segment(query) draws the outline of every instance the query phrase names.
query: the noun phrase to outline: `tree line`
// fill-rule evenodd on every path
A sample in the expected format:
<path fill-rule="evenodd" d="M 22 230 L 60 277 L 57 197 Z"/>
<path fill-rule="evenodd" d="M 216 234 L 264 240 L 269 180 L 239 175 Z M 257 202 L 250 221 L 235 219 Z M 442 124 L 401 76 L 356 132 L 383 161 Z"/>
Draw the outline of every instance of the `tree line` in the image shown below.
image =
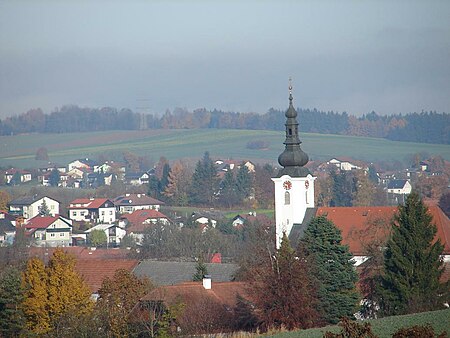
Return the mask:
<path fill-rule="evenodd" d="M 129 109 L 118 109 L 110 107 L 98 108 L 84 108 L 74 105 L 68 105 L 57 109 L 47 115 L 40 109 L 32 109 L 25 113 L 0 120 L 0 135 L 10 135 L 35 132 L 42 133 L 61 133 L 114 130 L 214 128 L 225 129 L 270 130 L 283 130 L 285 120 L 284 111 L 271 108 L 265 114 L 253 113 L 227 112 L 219 110 L 196 109 L 192 111 L 178 107 L 172 111 L 167 110 L 162 116 L 136 113 Z M 438 113 L 434 111 L 404 114 L 382 115 L 372 112 L 359 117 L 331 111 L 326 112 L 315 109 L 305 109 L 297 108 L 301 132 L 332 134 L 386 138 L 390 140 L 429 143 L 450 144 L 450 113 Z"/>

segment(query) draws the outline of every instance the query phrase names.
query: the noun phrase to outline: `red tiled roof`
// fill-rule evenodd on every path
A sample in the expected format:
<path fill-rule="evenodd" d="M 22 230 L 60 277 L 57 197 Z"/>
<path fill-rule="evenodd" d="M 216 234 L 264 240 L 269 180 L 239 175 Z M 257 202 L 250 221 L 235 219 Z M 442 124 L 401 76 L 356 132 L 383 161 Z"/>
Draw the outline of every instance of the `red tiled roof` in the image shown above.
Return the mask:
<path fill-rule="evenodd" d="M 144 224 L 145 221 L 150 219 L 152 220 L 169 219 L 167 216 L 156 210 L 152 209 L 145 209 L 141 210 L 137 210 L 130 214 L 125 214 L 121 216 L 121 219 L 127 219 L 131 225 L 127 229 L 127 231 L 134 232 L 141 232 L 150 225 L 148 224 Z"/>
<path fill-rule="evenodd" d="M 85 208 L 92 209 L 96 209 L 102 206 L 109 199 L 103 198 L 97 198 L 93 199 L 85 198 L 80 198 L 82 199 L 77 199 L 70 202 L 69 210 L 70 209 L 87 209 Z M 75 205 L 79 204 L 82 206 L 77 206 Z"/>
<path fill-rule="evenodd" d="M 154 290 L 142 298 L 141 300 L 162 300 L 168 304 L 174 304 L 180 297 L 187 309 L 196 305 L 196 303 L 205 301 L 205 299 L 210 299 L 231 308 L 235 306 L 238 294 L 244 297 L 247 293 L 246 290 L 247 284 L 243 282 L 216 282 L 212 281 L 212 285 L 211 289 L 204 289 L 202 282 L 189 282 L 181 284 L 161 287 Z"/>
<path fill-rule="evenodd" d="M 98 249 L 92 250 L 91 248 L 78 246 L 72 247 L 64 247 L 63 249 L 65 252 L 75 256 L 76 259 L 100 259 L 104 260 L 111 259 L 124 259 L 128 256 L 129 252 L 128 250 L 115 248 L 113 249 Z M 51 257 L 53 253 L 57 248 L 31 247 L 29 249 L 29 257 L 37 257 L 47 261 L 49 257 Z"/>
<path fill-rule="evenodd" d="M 44 229 L 48 227 L 57 220 L 59 219 L 59 215 L 51 216 L 45 216 L 37 215 L 31 219 L 25 224 L 25 228 L 28 229 Z"/>
<path fill-rule="evenodd" d="M 343 243 L 349 246 L 350 251 L 355 255 L 364 255 L 366 244 L 375 239 L 382 239 L 387 238 L 390 228 L 390 222 L 397 211 L 397 207 L 390 207 L 384 206 L 378 207 L 320 207 L 317 211 L 317 216 L 324 215 L 336 225 L 342 232 Z M 429 206 L 429 212 L 433 217 L 433 222 L 437 228 L 437 232 L 436 237 L 439 238 L 444 246 L 444 254 L 450 254 L 450 221 L 438 206 Z"/>
<path fill-rule="evenodd" d="M 81 275 L 91 290 L 93 292 L 97 292 L 100 288 L 102 283 L 105 278 L 113 278 L 116 271 L 120 269 L 124 269 L 131 272 L 138 264 L 138 260 L 126 259 L 78 259 L 76 263 L 76 267 L 77 272 Z"/>

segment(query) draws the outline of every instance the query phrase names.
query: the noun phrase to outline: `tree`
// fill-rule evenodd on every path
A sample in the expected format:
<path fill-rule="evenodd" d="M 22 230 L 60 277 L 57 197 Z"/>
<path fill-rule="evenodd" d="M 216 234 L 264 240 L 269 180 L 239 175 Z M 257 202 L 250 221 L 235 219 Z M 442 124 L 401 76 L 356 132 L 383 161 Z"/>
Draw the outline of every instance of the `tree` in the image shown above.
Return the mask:
<path fill-rule="evenodd" d="M 416 192 L 412 192 L 407 198 L 404 206 L 400 206 L 392 224 L 392 234 L 388 242 L 384 257 L 384 268 L 382 273 L 379 293 L 381 312 L 385 315 L 394 315 L 426 311 L 441 308 L 445 297 L 449 290 L 448 284 L 444 286 L 440 285 L 439 280 L 443 270 L 443 263 L 440 257 L 443 253 L 443 246 L 439 240 L 435 241 L 436 227 L 432 222 L 432 217 Z"/>
<path fill-rule="evenodd" d="M 289 330 L 297 328 L 310 328 L 319 321 L 319 315 L 315 309 L 317 300 L 316 295 L 316 291 L 310 278 L 309 267 L 304 257 L 298 257 L 294 249 L 292 248 L 286 235 L 284 233 L 281 245 L 274 257 L 270 257 L 266 262 L 264 268 L 259 268 L 254 270 L 254 277 L 250 282 L 252 291 L 250 297 L 253 301 L 256 309 L 256 312 L 263 326 L 262 329 L 266 330 L 270 328 L 279 328 L 284 327 Z"/>
<path fill-rule="evenodd" d="M 75 270 L 75 257 L 58 248 L 54 252 L 46 269 L 48 278 L 47 282 L 48 302 L 48 313 L 53 323 L 57 321 L 62 317 L 68 314 L 72 315 L 76 317 L 91 313 L 94 305 L 90 298 L 91 294 L 90 289 L 79 274 Z"/>
<path fill-rule="evenodd" d="M 106 233 L 102 230 L 99 230 L 95 229 L 97 230 L 93 230 L 89 233 L 88 238 L 89 242 L 92 246 L 97 247 L 101 246 L 107 243 L 107 237 Z"/>
<path fill-rule="evenodd" d="M 26 320 L 26 328 L 32 333 L 41 335 L 49 333 L 56 329 L 60 330 L 64 328 L 67 329 L 70 324 L 76 323 L 76 319 L 70 322 L 63 320 L 68 317 L 75 319 L 84 317 L 90 314 L 93 308 L 93 303 L 90 297 L 91 292 L 81 277 L 75 270 L 75 259 L 61 249 L 56 249 L 49 261 L 48 267 L 39 259 L 33 258 L 28 261 L 27 266 L 22 279 L 22 286 L 24 290 L 24 299 L 22 303 L 22 307 Z"/>
<path fill-rule="evenodd" d="M 41 204 L 38 208 L 39 212 L 40 215 L 44 216 L 48 216 L 50 215 L 50 211 L 46 203 L 46 201 L 44 198 Z"/>
<path fill-rule="evenodd" d="M 21 175 L 19 171 L 16 171 L 13 175 L 9 183 L 11 185 L 19 185 L 22 181 Z"/>
<path fill-rule="evenodd" d="M 17 337 L 21 334 L 25 324 L 22 310 L 20 306 L 23 298 L 21 284 L 21 274 L 20 270 L 14 267 L 9 267 L 0 274 L 0 336 L 5 337 Z"/>
<path fill-rule="evenodd" d="M 367 174 L 364 170 L 358 170 L 355 174 L 355 182 L 356 190 L 352 205 L 357 206 L 368 206 L 373 205 L 374 195 L 373 193 L 375 189 L 374 184 L 370 180 Z"/>
<path fill-rule="evenodd" d="M 178 160 L 173 166 L 169 174 L 168 178 L 168 182 L 166 187 L 164 191 L 164 195 L 169 198 L 169 199 L 174 205 L 185 206 L 188 204 L 188 192 L 190 177 L 190 175 L 185 166 Z"/>
<path fill-rule="evenodd" d="M 96 305 L 97 311 L 99 311 L 103 330 L 107 336 L 120 337 L 125 337 L 130 335 L 130 327 L 128 326 L 129 316 L 133 308 L 145 294 L 152 290 L 153 286 L 150 280 L 146 278 L 141 279 L 135 276 L 130 272 L 123 269 L 119 269 L 115 273 L 112 279 L 107 277 L 103 280 L 101 288 L 99 290 L 99 298 Z"/>
<path fill-rule="evenodd" d="M 208 274 L 207 268 L 205 263 L 204 263 L 203 259 L 199 259 L 197 262 L 196 267 L 196 272 L 193 276 L 193 281 L 202 281 L 204 276 Z"/>
<path fill-rule="evenodd" d="M 225 174 L 223 179 L 220 185 L 221 185 L 220 193 L 219 198 L 220 202 L 228 207 L 235 205 L 239 202 L 239 199 L 237 185 L 234 175 L 232 171 L 227 171 Z"/>
<path fill-rule="evenodd" d="M 203 158 L 197 163 L 192 179 L 191 185 L 189 191 L 189 197 L 191 202 L 195 204 L 205 204 L 212 205 L 214 201 L 217 190 L 218 179 L 216 169 L 214 164 L 210 157 L 208 152 L 205 152 Z"/>
<path fill-rule="evenodd" d="M 329 220 L 323 216 L 313 218 L 305 230 L 304 236 L 300 242 L 300 249 L 304 250 L 308 261 L 312 262 L 313 275 L 317 278 L 319 305 L 319 310 L 325 321 L 334 324 L 338 322 L 340 318 L 346 316 L 351 317 L 355 313 L 359 296 L 358 295 L 355 284 L 358 277 L 352 263 L 352 256 L 347 246 L 341 244 L 342 238 L 340 230 Z"/>
<path fill-rule="evenodd" d="M 24 291 L 23 295 L 24 299 L 21 305 L 21 308 L 25 316 L 26 322 L 25 328 L 30 332 L 39 335 L 44 334 L 49 332 L 51 327 L 50 318 L 48 310 L 48 290 L 47 285 L 48 277 L 46 273 L 44 264 L 39 258 L 33 258 L 28 261 L 27 266 L 22 278 L 22 287 Z"/>
<path fill-rule="evenodd" d="M 247 167 L 243 164 L 242 164 L 239 169 L 236 175 L 236 189 L 239 201 L 241 202 L 245 199 L 251 196 L 252 190 L 251 192 L 252 186 L 252 177 Z"/>
<path fill-rule="evenodd" d="M 4 211 L 8 210 L 8 204 L 11 200 L 11 198 L 10 194 L 6 191 L 0 190 L 0 210 L 4 210 Z"/>
<path fill-rule="evenodd" d="M 48 179 L 50 186 L 55 187 L 56 187 L 59 185 L 60 179 L 60 174 L 57 168 L 53 168 L 50 174 Z"/>
<path fill-rule="evenodd" d="M 49 159 L 47 148 L 43 147 L 39 147 L 36 152 L 35 159 L 36 160 L 48 161 Z"/>

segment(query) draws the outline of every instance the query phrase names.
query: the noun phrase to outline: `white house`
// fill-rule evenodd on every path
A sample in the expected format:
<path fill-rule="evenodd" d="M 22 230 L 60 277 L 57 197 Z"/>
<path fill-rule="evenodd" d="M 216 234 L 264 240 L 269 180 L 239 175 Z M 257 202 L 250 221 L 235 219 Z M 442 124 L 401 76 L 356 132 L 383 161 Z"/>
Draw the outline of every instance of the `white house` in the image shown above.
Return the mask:
<path fill-rule="evenodd" d="M 3 246 L 12 245 L 15 237 L 16 229 L 16 224 L 15 217 L 14 217 L 3 211 L 0 211 L 0 246 Z"/>
<path fill-rule="evenodd" d="M 334 158 L 327 162 L 327 164 L 332 164 L 334 165 L 341 170 L 346 171 L 350 171 L 354 169 L 362 169 L 362 167 L 350 162 L 346 160 L 336 159 L 338 158 Z"/>
<path fill-rule="evenodd" d="M 20 179 L 20 182 L 23 183 L 31 181 L 32 177 L 30 172 L 12 168 L 14 169 L 10 169 L 5 172 L 5 180 L 7 184 L 10 184 L 13 179 L 14 175 L 19 175 Z"/>
<path fill-rule="evenodd" d="M 113 246 L 119 246 L 122 239 L 126 234 L 126 230 L 122 228 L 115 224 L 99 224 L 85 231 L 85 233 L 89 236 L 90 233 L 95 230 L 99 230 L 104 232 L 107 238 L 107 243 L 112 245 Z"/>
<path fill-rule="evenodd" d="M 41 197 L 34 196 L 32 197 L 27 197 L 16 199 L 12 201 L 8 204 L 9 208 L 9 213 L 15 216 L 19 216 L 28 219 L 32 218 L 40 214 L 45 206 L 48 211 L 50 215 L 54 216 L 59 213 L 59 202 L 47 196 Z"/>
<path fill-rule="evenodd" d="M 25 224 L 26 233 L 33 239 L 35 245 L 40 246 L 47 246 L 51 247 L 64 246 L 69 246 L 71 242 L 72 228 L 72 221 L 59 215 L 51 216 L 43 216 L 39 215 L 32 218 Z"/>
<path fill-rule="evenodd" d="M 387 189 L 388 193 L 395 194 L 410 194 L 412 190 L 412 187 L 409 181 L 404 179 L 398 179 L 396 180 L 391 180 L 388 185 Z"/>
<path fill-rule="evenodd" d="M 126 193 L 126 194 L 116 197 L 113 202 L 117 210 L 120 214 L 128 213 L 132 213 L 137 210 L 150 209 L 157 210 L 157 212 L 164 203 L 164 202 L 158 200 L 148 196 L 144 194 L 134 194 Z"/>
<path fill-rule="evenodd" d="M 70 202 L 69 208 L 69 217 L 71 220 L 78 221 L 98 223 L 108 223 L 110 224 L 116 222 L 116 211 L 113 202 L 108 199 L 102 198 L 90 198 L 88 199 L 77 199 Z"/>
<path fill-rule="evenodd" d="M 129 173 L 125 174 L 125 180 L 128 184 L 136 186 L 146 184 L 150 183 L 149 182 L 150 175 L 148 173 L 144 172 L 141 172 L 137 173 Z"/>
<path fill-rule="evenodd" d="M 145 230 L 148 228 L 153 226 L 158 223 L 164 225 L 171 223 L 170 219 L 165 215 L 158 211 L 153 209 L 144 209 L 140 210 L 137 210 L 131 213 L 126 213 L 120 217 L 119 222 L 119 226 L 126 228 L 126 232 L 130 235 L 135 239 L 137 243 L 141 243 L 143 239 Z"/>
<path fill-rule="evenodd" d="M 81 168 L 93 170 L 94 166 L 95 166 L 95 162 L 87 158 L 83 159 L 78 159 L 73 161 L 68 164 L 68 170 L 69 172 L 73 169 L 76 168 L 83 169 Z"/>

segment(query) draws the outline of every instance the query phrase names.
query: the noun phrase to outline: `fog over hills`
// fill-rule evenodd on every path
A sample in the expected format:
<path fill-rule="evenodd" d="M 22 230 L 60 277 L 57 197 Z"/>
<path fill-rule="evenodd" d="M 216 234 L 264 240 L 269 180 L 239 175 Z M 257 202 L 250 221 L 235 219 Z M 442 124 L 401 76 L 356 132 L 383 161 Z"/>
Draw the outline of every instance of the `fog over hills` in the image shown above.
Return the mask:
<path fill-rule="evenodd" d="M 285 109 L 287 102 L 287 84 L 289 76 L 293 78 L 296 106 L 326 111 L 331 110 L 359 115 L 374 111 L 383 114 L 429 111 L 450 112 L 450 20 L 450 1 L 364 1 L 169 1 L 18 1 L 0 1 L 0 118 L 17 114 L 39 107 L 46 113 L 67 104 L 94 107 L 109 106 L 156 114 L 175 107 L 218 109 L 232 111 L 265 113 L 269 108 Z"/>

